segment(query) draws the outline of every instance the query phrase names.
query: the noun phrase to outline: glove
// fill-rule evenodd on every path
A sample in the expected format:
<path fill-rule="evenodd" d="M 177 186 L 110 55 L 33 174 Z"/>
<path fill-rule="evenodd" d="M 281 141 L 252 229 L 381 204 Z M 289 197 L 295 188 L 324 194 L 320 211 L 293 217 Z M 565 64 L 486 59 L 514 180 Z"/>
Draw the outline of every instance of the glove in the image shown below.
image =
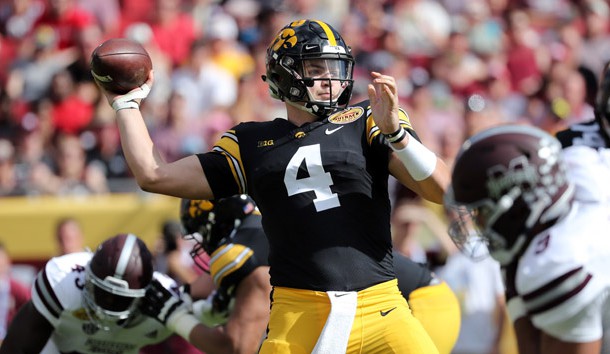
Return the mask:
<path fill-rule="evenodd" d="M 235 299 L 231 296 L 228 296 L 226 292 L 220 290 L 212 292 L 206 299 L 197 301 L 193 303 L 193 312 L 196 318 L 197 318 L 204 324 L 209 327 L 213 327 L 223 325 L 227 322 L 230 314 L 233 308 Z"/>
<path fill-rule="evenodd" d="M 147 290 L 144 298 L 140 306 L 141 311 L 145 314 L 156 319 L 163 324 L 167 323 L 168 318 L 178 311 L 179 312 L 188 312 L 188 307 L 179 296 L 179 295 L 164 287 L 160 282 L 155 279 L 154 278 Z"/>
<path fill-rule="evenodd" d="M 191 291 L 190 284 L 186 283 L 179 287 L 179 291 L 181 298 L 185 303 L 189 309 L 192 309 L 193 300 L 191 295 L 190 293 Z"/>
<path fill-rule="evenodd" d="M 199 322 L 188 309 L 188 305 L 181 299 L 179 295 L 166 288 L 158 280 L 153 280 L 147 290 L 143 300 L 140 305 L 142 313 L 154 318 L 166 326 L 167 328 L 188 340 L 191 331 Z"/>
<path fill-rule="evenodd" d="M 145 83 L 140 86 L 134 89 L 123 95 L 117 96 L 113 100 L 111 105 L 114 110 L 117 111 L 124 109 L 139 109 L 140 104 L 141 100 L 147 97 L 151 90 L 149 86 Z"/>

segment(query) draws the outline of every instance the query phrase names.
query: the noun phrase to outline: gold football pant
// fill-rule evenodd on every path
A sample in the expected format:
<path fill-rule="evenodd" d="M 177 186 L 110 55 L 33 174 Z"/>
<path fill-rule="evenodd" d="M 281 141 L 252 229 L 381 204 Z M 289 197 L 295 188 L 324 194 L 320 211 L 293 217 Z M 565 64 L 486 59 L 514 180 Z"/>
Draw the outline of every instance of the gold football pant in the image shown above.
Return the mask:
<path fill-rule="evenodd" d="M 419 320 L 434 342 L 440 354 L 449 354 L 453 348 L 457 340 L 459 333 L 461 321 L 460 304 L 455 294 L 444 281 L 439 284 L 422 287 L 415 290 L 409 295 L 409 304 L 415 317 Z"/>
<path fill-rule="evenodd" d="M 438 352 L 430 337 L 421 324 L 412 314 L 406 301 L 398 289 L 396 279 L 357 292 L 357 299 L 353 321 L 347 344 L 347 353 L 385 354 L 392 353 L 415 354 L 433 354 Z M 268 328 L 268 334 L 260 349 L 259 354 L 310 354 L 316 345 L 331 309 L 329 295 L 325 292 L 276 287 L 273 292 L 270 318 Z"/>

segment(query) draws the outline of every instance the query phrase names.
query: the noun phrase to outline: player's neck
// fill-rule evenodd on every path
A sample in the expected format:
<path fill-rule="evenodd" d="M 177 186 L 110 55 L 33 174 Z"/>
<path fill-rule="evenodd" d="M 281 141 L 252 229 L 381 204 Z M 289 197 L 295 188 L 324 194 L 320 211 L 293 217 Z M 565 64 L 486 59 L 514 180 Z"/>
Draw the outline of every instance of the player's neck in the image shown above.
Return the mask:
<path fill-rule="evenodd" d="M 304 124 L 313 122 L 319 119 L 317 116 L 295 106 L 290 104 L 286 104 L 287 118 L 290 122 L 299 127 Z"/>

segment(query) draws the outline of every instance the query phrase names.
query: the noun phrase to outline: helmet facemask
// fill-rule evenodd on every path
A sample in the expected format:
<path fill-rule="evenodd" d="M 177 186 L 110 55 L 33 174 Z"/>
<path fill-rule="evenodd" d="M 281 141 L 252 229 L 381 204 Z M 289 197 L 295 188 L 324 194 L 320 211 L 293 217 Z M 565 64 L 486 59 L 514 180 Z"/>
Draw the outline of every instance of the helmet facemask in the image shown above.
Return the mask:
<path fill-rule="evenodd" d="M 521 188 L 515 187 L 497 202 L 487 199 L 470 204 L 460 204 L 451 199 L 452 192 L 447 194 L 446 203 L 454 212 L 454 219 L 449 226 L 449 235 L 461 252 L 476 261 L 484 259 L 489 255 L 503 265 L 508 264 L 525 245 L 527 225 L 522 226 L 514 218 L 516 212 L 522 213 L 528 212 L 520 207 L 518 211 L 513 208 L 521 193 Z M 504 236 L 497 232 L 496 229 L 503 230 Z"/>
<path fill-rule="evenodd" d="M 108 330 L 113 326 L 124 326 L 128 324 L 130 319 L 139 313 L 138 307 L 141 299 L 145 294 L 146 289 L 130 289 L 128 284 L 125 280 L 109 276 L 104 279 L 97 277 L 91 269 L 90 265 L 86 266 L 86 279 L 85 286 L 83 290 L 83 299 L 84 307 L 91 321 L 101 329 Z"/>
<path fill-rule="evenodd" d="M 300 86 L 305 89 L 304 94 L 298 90 L 291 90 L 295 93 L 298 93 L 302 98 L 289 101 L 300 102 L 304 104 L 301 107 L 307 111 L 323 117 L 330 115 L 340 107 L 345 106 L 351 95 L 351 87 L 353 83 L 351 76 L 353 63 L 347 60 L 332 58 L 325 59 L 321 58 L 303 59 L 300 65 L 299 72 L 294 72 L 295 80 L 300 80 Z"/>

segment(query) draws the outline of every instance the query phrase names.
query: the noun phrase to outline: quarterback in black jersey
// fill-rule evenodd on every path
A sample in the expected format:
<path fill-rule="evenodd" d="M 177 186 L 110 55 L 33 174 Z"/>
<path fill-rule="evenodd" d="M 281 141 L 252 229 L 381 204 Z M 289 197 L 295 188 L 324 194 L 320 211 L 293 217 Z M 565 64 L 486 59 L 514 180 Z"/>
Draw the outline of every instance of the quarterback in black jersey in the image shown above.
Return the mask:
<path fill-rule="evenodd" d="M 260 353 L 324 352 L 411 353 L 437 353 L 436 348 L 420 324 L 412 315 L 398 288 L 392 262 L 388 181 L 390 175 L 427 200 L 441 204 L 450 175 L 446 165 L 432 152 L 419 142 L 405 112 L 399 108 L 395 78 L 375 72 L 371 73 L 372 82 L 368 87 L 369 100 L 350 106 L 354 60 L 349 47 L 338 32 L 325 22 L 312 20 L 293 21 L 281 29 L 267 49 L 265 80 L 272 96 L 285 102 L 287 117 L 266 122 L 242 123 L 225 133 L 210 152 L 166 163 L 155 149 L 139 109 L 140 101 L 147 96 L 153 81 L 152 70 L 146 84 L 123 95 L 103 91 L 116 112 L 124 154 L 140 187 L 146 191 L 193 199 L 218 199 L 244 193 L 255 200 L 263 215 L 263 226 L 270 245 L 269 261 L 272 287 L 271 312 L 267 335 Z"/>

